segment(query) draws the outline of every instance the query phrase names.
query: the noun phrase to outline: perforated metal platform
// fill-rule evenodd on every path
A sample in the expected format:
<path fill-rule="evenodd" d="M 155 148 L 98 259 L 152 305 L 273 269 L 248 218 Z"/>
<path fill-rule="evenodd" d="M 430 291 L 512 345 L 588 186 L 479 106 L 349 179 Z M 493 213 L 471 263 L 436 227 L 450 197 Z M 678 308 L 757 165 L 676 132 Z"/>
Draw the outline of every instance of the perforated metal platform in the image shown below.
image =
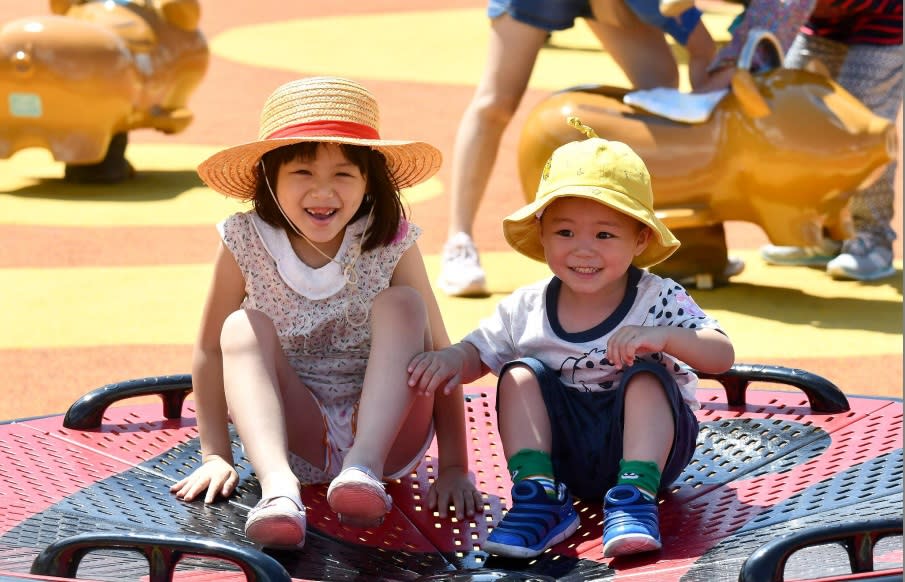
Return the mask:
<path fill-rule="evenodd" d="M 902 402 L 849 396 L 847 411 L 815 412 L 807 396 L 798 391 L 752 390 L 729 390 L 729 401 L 745 397 L 748 403 L 729 405 L 726 391 L 717 386 L 701 389 L 700 431 L 696 456 L 663 500 L 660 510 L 663 551 L 626 559 L 602 559 L 600 502 L 578 502 L 582 526 L 572 538 L 531 561 L 488 557 L 481 544 L 508 506 L 510 483 L 496 429 L 493 390 L 466 395 L 466 412 L 471 464 L 479 488 L 485 495 L 485 512 L 470 520 L 440 519 L 426 508 L 425 496 L 436 471 L 435 444 L 413 474 L 387 486 L 395 505 L 382 526 L 368 531 L 340 525 L 325 502 L 326 486 L 307 486 L 302 495 L 308 509 L 309 533 L 305 548 L 297 552 L 266 552 L 297 580 L 549 580 L 737 580 L 746 558 L 779 535 L 890 518 L 902 522 Z M 242 481 L 234 498 L 212 505 L 178 502 L 167 489 L 200 461 L 192 401 L 188 401 L 180 418 L 165 419 L 157 405 L 115 406 L 105 410 L 100 428 L 84 430 L 64 428 L 62 415 L 0 425 L 0 501 L 0 574 L 29 573 L 36 558 L 50 544 L 78 534 L 132 534 L 212 539 L 235 547 L 255 550 L 242 536 L 246 512 L 259 500 L 259 488 L 234 434 L 234 452 Z M 116 548 L 87 554 L 78 567 L 78 577 L 102 580 L 136 580 L 149 575 L 147 562 L 136 553 Z M 786 577 L 839 576 L 851 572 L 850 553 L 826 544 L 799 553 L 786 565 Z M 178 565 L 176 579 L 239 580 L 245 576 L 229 562 L 191 557 Z M 883 538 L 872 551 L 872 569 L 902 571 L 901 535 Z"/>

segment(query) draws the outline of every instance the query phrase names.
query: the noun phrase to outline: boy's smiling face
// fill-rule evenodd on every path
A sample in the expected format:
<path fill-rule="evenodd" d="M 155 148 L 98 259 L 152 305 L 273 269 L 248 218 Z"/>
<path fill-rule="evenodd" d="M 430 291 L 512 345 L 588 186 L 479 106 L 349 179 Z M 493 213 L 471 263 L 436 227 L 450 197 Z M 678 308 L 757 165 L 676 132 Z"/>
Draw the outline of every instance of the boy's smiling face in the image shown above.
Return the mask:
<path fill-rule="evenodd" d="M 546 208 L 540 221 L 540 236 L 548 266 L 564 285 L 576 293 L 587 294 L 623 289 L 624 278 L 633 260 L 646 248 L 651 235 L 650 228 L 631 217 L 593 200 L 579 197 L 564 197 L 556 200 Z"/>

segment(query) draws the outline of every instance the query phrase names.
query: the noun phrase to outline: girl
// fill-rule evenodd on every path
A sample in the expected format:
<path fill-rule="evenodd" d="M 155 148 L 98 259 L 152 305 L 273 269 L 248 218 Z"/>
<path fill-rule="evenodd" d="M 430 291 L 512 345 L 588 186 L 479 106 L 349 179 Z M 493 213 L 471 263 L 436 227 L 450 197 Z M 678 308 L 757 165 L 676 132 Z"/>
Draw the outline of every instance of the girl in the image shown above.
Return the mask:
<path fill-rule="evenodd" d="M 407 388 L 407 363 L 418 352 L 448 346 L 449 342 L 416 241 L 421 229 L 406 221 L 398 189 L 424 181 L 440 168 L 440 152 L 422 142 L 382 140 L 378 135 L 378 105 L 366 88 L 345 79 L 318 77 L 286 83 L 269 97 L 261 114 L 260 140 L 223 150 L 202 163 L 197 171 L 206 184 L 223 194 L 253 201 L 253 210 L 231 216 L 218 226 L 222 238 L 194 352 L 193 380 L 203 465 L 171 488 L 178 498 L 190 501 L 203 493 L 207 503 L 232 493 L 239 479 L 233 465 L 227 422 L 232 418 L 261 486 L 262 499 L 248 514 L 245 531 L 251 541 L 270 547 L 301 547 L 305 536 L 305 512 L 299 489 L 300 483 L 329 483 L 327 501 L 343 522 L 365 526 L 379 523 L 392 506 L 381 481 L 407 475 L 421 460 L 437 431 L 440 472 L 429 493 L 429 504 L 443 516 L 451 502 L 459 518 L 481 507 L 480 495 L 468 478 L 462 387 L 431 396 Z"/>

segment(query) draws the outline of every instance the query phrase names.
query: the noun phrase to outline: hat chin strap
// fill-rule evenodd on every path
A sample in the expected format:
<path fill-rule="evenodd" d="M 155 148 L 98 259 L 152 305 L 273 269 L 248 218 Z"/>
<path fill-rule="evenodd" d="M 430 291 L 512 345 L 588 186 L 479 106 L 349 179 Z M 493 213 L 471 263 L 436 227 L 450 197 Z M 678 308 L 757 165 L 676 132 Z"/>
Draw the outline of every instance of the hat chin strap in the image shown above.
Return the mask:
<path fill-rule="evenodd" d="M 316 251 L 329 261 L 337 264 L 342 268 L 343 276 L 348 284 L 356 285 L 358 281 L 358 275 L 355 270 L 355 266 L 361 254 L 361 242 L 357 240 L 349 251 L 350 258 L 348 262 L 344 264 L 325 253 L 306 236 L 302 232 L 288 216 L 282 207 L 269 181 L 264 164 L 262 159 L 260 163 L 266 186 L 282 216 L 290 226 L 294 233 L 303 239 Z M 370 226 L 373 215 L 374 206 L 372 203 L 361 238 L 363 239 L 366 235 Z"/>

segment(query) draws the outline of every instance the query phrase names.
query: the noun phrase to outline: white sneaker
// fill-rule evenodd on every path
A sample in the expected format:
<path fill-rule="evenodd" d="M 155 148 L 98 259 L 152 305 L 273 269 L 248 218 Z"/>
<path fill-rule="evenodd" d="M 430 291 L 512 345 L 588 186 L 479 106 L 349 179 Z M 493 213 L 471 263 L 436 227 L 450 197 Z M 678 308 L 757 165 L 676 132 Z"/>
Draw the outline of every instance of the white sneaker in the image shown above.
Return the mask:
<path fill-rule="evenodd" d="M 897 273 L 892 263 L 893 259 L 892 249 L 886 245 L 877 243 L 871 236 L 860 235 L 845 242 L 842 247 L 842 253 L 827 263 L 826 268 L 827 273 L 834 279 L 840 279 L 864 281 L 872 281 L 889 277 Z"/>
<path fill-rule="evenodd" d="M 489 294 L 487 290 L 485 274 L 481 266 L 477 250 L 470 236 L 463 232 L 459 232 L 448 240 L 445 244 L 443 250 L 441 273 L 438 280 L 438 286 L 447 295 L 459 297 L 484 296 Z"/>
<path fill-rule="evenodd" d="M 824 266 L 840 253 L 841 243 L 824 237 L 820 245 L 811 247 L 764 245 L 760 250 L 761 256 L 767 264 L 786 266 Z"/>

